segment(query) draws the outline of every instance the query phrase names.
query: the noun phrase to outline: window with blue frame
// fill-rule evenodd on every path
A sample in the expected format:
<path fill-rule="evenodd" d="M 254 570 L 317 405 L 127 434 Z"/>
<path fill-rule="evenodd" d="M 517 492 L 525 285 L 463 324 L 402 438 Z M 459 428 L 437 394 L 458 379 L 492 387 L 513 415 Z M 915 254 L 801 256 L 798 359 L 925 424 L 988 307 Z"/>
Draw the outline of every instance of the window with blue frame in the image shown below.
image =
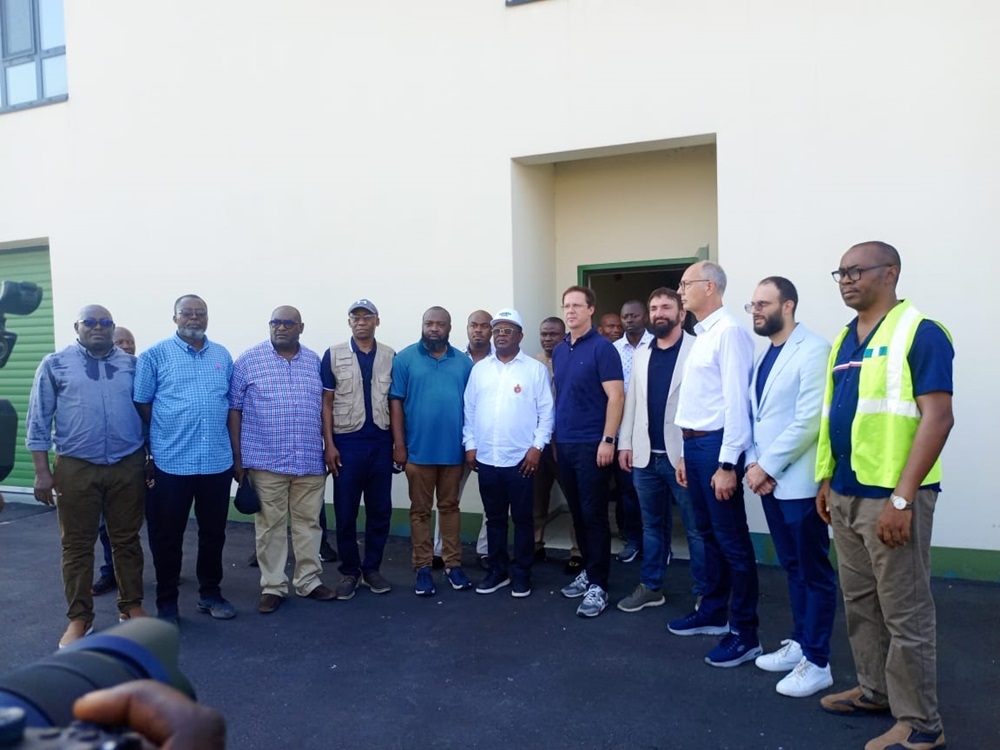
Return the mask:
<path fill-rule="evenodd" d="M 35 106 L 65 101 L 68 95 L 64 27 L 63 0 L 0 0 L 0 113 Z"/>

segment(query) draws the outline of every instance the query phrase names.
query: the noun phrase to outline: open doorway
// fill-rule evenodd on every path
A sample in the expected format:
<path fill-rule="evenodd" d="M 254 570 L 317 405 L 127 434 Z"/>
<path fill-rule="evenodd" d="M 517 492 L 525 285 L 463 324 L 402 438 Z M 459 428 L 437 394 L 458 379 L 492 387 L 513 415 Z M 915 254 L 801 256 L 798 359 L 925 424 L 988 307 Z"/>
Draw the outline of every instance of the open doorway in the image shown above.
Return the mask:
<path fill-rule="evenodd" d="M 619 313 L 623 304 L 627 301 L 635 299 L 645 304 L 651 292 L 655 289 L 665 287 L 676 290 L 684 271 L 692 264 L 709 258 L 709 245 L 698 248 L 694 256 L 673 259 L 578 266 L 578 283 L 594 290 L 597 300 L 597 307 L 594 317 L 595 323 L 606 313 Z M 691 320 L 684 326 L 688 328 Z"/>

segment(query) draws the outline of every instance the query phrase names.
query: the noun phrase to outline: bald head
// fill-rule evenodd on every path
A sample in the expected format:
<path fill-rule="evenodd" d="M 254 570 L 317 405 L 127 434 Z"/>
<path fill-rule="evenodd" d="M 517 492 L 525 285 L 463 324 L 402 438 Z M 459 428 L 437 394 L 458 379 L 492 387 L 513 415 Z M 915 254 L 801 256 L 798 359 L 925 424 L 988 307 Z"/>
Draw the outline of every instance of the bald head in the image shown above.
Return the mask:
<path fill-rule="evenodd" d="M 889 244 L 881 241 L 867 241 L 852 246 L 851 250 L 860 249 L 866 252 L 866 257 L 870 258 L 877 263 L 883 263 L 889 266 L 895 266 L 901 269 L 901 258 L 896 248 Z"/>
<path fill-rule="evenodd" d="M 94 357 L 103 357 L 113 348 L 113 336 L 114 324 L 112 316 L 108 309 L 100 305 L 91 304 L 82 308 L 74 325 L 80 344 Z"/>

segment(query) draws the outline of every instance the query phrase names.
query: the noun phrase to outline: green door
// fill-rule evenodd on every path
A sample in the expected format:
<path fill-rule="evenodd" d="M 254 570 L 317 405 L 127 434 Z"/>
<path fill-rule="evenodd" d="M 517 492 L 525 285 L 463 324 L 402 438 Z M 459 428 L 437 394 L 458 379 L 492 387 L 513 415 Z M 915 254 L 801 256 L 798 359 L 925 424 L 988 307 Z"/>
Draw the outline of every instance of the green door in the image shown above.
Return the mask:
<path fill-rule="evenodd" d="M 54 350 L 54 330 L 51 275 L 49 252 L 47 246 L 14 250 L 0 250 L 0 281 L 33 282 L 42 288 L 43 296 L 39 309 L 27 316 L 7 315 L 6 328 L 18 335 L 15 347 L 5 367 L 0 370 L 0 399 L 9 399 L 17 413 L 17 436 L 15 446 L 15 464 L 12 473 L 2 482 L 3 486 L 29 488 L 34 484 L 34 473 L 30 454 L 25 447 L 25 429 L 24 424 L 34 372 L 43 357 Z"/>

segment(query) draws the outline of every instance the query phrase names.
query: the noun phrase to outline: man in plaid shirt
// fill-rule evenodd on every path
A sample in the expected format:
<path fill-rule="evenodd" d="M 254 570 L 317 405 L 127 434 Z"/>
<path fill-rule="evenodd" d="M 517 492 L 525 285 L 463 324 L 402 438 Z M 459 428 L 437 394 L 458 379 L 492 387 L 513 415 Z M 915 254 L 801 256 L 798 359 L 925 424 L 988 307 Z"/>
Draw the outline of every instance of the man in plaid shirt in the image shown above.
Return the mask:
<path fill-rule="evenodd" d="M 257 559 L 260 567 L 262 592 L 257 609 L 264 614 L 276 611 L 288 594 L 286 518 L 290 516 L 295 565 L 292 584 L 298 596 L 329 602 L 336 594 L 319 579 L 322 569 L 319 554 L 320 530 L 318 518 L 322 506 L 326 477 L 321 419 L 323 392 L 318 354 L 298 343 L 304 327 L 298 309 L 285 305 L 274 310 L 269 321 L 270 339 L 247 350 L 235 360 L 229 394 L 229 429 L 233 450 L 233 470 L 238 482 L 250 480 L 260 497 L 261 509 L 255 516 Z"/>

